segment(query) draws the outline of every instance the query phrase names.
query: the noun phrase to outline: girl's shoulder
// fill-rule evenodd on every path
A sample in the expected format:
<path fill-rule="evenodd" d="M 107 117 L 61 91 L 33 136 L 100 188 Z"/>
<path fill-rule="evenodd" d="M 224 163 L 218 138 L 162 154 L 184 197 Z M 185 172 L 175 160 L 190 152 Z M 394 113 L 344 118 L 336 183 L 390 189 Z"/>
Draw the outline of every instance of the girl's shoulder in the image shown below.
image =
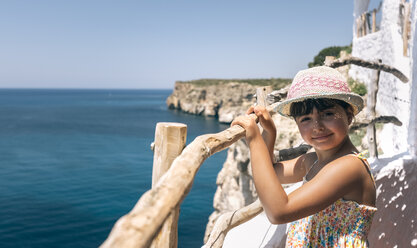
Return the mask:
<path fill-rule="evenodd" d="M 348 154 L 344 156 L 344 162 L 347 163 L 356 165 L 357 169 L 364 173 L 366 176 L 370 175 L 372 179 L 372 181 L 375 181 L 372 174 L 370 165 L 365 156 L 366 152 L 365 150 L 365 152 Z"/>
<path fill-rule="evenodd" d="M 359 155 L 354 153 L 350 153 L 337 158 L 327 164 L 330 165 L 323 169 L 330 170 L 342 170 L 345 177 L 349 175 L 355 177 L 359 177 L 370 174 L 370 170 L 369 165 L 365 158 Z"/>
<path fill-rule="evenodd" d="M 320 164 L 315 166 L 315 171 L 313 171 L 312 177 L 315 177 L 316 174 L 320 174 L 326 177 L 335 178 L 341 179 L 339 178 L 351 177 L 352 179 L 361 177 L 367 173 L 362 173 L 370 170 L 367 163 L 363 161 L 365 159 L 353 153 L 349 153 L 344 155 L 337 157 L 330 161 L 325 164 Z M 317 154 L 313 152 L 311 153 L 305 154 L 305 160 L 306 176 L 313 168 L 313 167 L 317 162 Z M 368 170 L 364 170 L 365 167 Z"/>
<path fill-rule="evenodd" d="M 349 164 L 353 162 L 353 163 L 361 165 L 366 165 L 367 168 L 369 165 L 369 164 L 363 154 L 363 153 L 352 152 L 344 155 L 332 161 L 342 163 L 349 163 Z"/>

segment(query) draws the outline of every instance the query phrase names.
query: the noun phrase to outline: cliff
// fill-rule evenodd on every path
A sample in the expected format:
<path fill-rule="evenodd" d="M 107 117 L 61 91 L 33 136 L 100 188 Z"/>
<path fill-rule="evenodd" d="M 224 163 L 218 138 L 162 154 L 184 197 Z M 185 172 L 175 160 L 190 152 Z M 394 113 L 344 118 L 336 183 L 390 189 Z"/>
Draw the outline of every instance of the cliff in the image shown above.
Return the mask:
<path fill-rule="evenodd" d="M 192 114 L 211 116 L 217 116 L 220 122 L 230 123 L 237 115 L 244 114 L 248 107 L 256 101 L 254 95 L 256 88 L 261 86 L 242 82 L 217 82 L 213 84 L 204 85 L 185 82 L 176 82 L 173 93 L 169 96 L 166 102 L 169 108 L 177 109 Z M 228 148 L 226 160 L 217 178 L 217 189 L 213 201 L 214 212 L 210 215 L 206 230 L 206 236 L 209 234 L 216 219 L 223 213 L 235 210 L 243 207 L 255 201 L 257 197 L 252 178 L 251 166 L 249 156 L 249 150 L 243 138 Z M 275 149 L 279 150 L 299 145 L 302 141 L 295 123 L 293 121 L 278 114 L 272 114 L 273 118 L 278 130 Z M 272 85 L 276 91 L 278 87 L 287 85 L 290 81 L 288 80 L 280 85 Z"/>
<path fill-rule="evenodd" d="M 230 80 L 212 80 L 200 80 L 185 82 L 176 82 L 173 93 L 167 99 L 166 103 L 169 108 L 173 109 L 177 109 L 187 113 L 199 115 L 218 117 L 218 120 L 223 123 L 229 123 L 237 116 L 245 113 L 246 109 L 257 100 L 253 97 L 257 88 L 261 85 L 271 85 L 275 90 L 290 83 L 290 80 L 286 79 Z"/>

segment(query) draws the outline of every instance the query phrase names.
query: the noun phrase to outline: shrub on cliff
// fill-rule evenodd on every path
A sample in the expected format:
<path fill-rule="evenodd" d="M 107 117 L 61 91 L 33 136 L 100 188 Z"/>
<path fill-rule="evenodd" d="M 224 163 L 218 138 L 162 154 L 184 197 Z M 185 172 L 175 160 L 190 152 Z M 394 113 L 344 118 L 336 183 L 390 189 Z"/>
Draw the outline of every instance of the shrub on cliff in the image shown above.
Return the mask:
<path fill-rule="evenodd" d="M 308 65 L 309 68 L 317 66 L 320 66 L 324 64 L 325 58 L 327 56 L 333 56 L 337 58 L 341 57 L 340 56 L 340 52 L 342 51 L 346 51 L 349 54 L 351 54 L 352 49 L 352 45 L 348 45 L 350 46 L 333 46 L 322 49 L 314 58 L 312 63 L 311 61 Z"/>
<path fill-rule="evenodd" d="M 357 81 L 351 78 L 349 78 L 348 81 L 349 86 L 352 91 L 353 92 L 361 96 L 363 96 L 367 93 L 367 89 L 365 84 L 359 81 Z"/>

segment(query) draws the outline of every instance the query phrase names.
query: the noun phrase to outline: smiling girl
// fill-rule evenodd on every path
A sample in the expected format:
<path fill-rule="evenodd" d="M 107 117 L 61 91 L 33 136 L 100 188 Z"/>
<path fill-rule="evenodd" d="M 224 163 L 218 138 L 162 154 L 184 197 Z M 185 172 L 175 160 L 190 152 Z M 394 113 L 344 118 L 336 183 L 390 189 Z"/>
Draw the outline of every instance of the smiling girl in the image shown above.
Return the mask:
<path fill-rule="evenodd" d="M 271 117 L 264 107 L 250 107 L 246 116 L 237 117 L 231 124 L 242 126 L 246 131 L 246 141 L 250 148 L 253 177 L 258 195 L 270 222 L 276 224 L 289 223 L 286 243 L 287 247 L 368 247 L 367 237 L 375 210 L 376 189 L 368 164 L 360 155 L 348 136 L 349 127 L 354 117 L 363 107 L 363 101 L 360 96 L 350 92 L 345 79 L 337 70 L 324 66 L 302 70 L 295 76 L 288 93 L 287 100 L 279 104 L 276 110 L 283 116 L 293 118 L 303 139 L 314 148 L 314 151 L 288 161 L 283 161 L 273 165 L 273 151 L 276 134 L 276 129 Z M 287 195 L 281 184 L 293 183 L 303 181 L 303 186 Z M 262 135 L 260 131 L 251 112 L 257 116 L 264 130 Z"/>

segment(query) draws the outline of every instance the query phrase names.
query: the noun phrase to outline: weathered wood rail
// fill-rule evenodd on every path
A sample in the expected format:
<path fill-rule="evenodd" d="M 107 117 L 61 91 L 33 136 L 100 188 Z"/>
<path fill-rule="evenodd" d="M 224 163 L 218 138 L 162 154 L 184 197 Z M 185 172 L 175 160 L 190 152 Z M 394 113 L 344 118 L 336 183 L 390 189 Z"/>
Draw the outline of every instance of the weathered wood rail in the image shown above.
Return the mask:
<path fill-rule="evenodd" d="M 372 10 L 367 11 L 363 13 L 355 19 L 356 29 L 356 35 L 359 39 L 359 37 L 363 37 L 371 33 L 375 33 L 381 29 L 379 22 L 377 25 L 377 13 L 381 13 L 382 1 L 381 1 L 378 7 Z M 410 37 L 411 29 L 411 9 L 412 7 L 410 3 L 405 0 L 401 0 L 401 3 L 399 3 L 399 18 L 401 29 L 403 44 L 403 55 L 408 57 L 408 45 Z"/>
<path fill-rule="evenodd" d="M 196 173 L 204 161 L 210 156 L 230 146 L 245 135 L 245 130 L 239 126 L 233 126 L 225 130 L 216 134 L 209 134 L 198 136 L 194 141 L 184 148 L 180 155 L 176 157 L 168 171 L 163 175 L 152 189 L 143 194 L 137 203 L 131 211 L 117 221 L 106 240 L 100 247 L 149 247 L 169 214 L 181 203 L 191 188 Z M 270 105 L 269 110 L 271 112 L 274 106 Z"/>
<path fill-rule="evenodd" d="M 152 187 L 154 188 L 163 175 L 168 171 L 172 163 L 177 156 L 180 155 L 186 144 L 187 126 L 181 123 L 157 123 L 155 133 L 154 150 L 154 157 L 152 181 Z M 153 248 L 166 247 L 177 247 L 178 239 L 178 232 L 179 206 L 176 206 L 169 214 L 159 232 L 153 240 L 151 247 Z"/>
<path fill-rule="evenodd" d="M 202 164 L 209 156 L 226 148 L 244 136 L 245 130 L 239 126 L 233 126 L 217 134 L 207 134 L 198 137 L 182 151 L 181 155 L 174 160 L 171 167 L 158 182 L 155 187 L 143 194 L 131 212 L 119 219 L 116 223 L 107 239 L 100 247 L 149 247 L 156 234 L 169 214 L 177 205 L 181 203 L 189 191 L 196 173 Z"/>
<path fill-rule="evenodd" d="M 381 3 L 378 8 L 373 9 L 373 10 L 362 13 L 361 15 L 357 17 L 355 21 L 356 23 L 356 33 L 357 37 L 361 37 L 367 35 L 368 33 L 372 33 L 377 32 L 380 27 L 377 25 L 376 16 L 380 11 L 381 10 L 382 2 Z"/>

